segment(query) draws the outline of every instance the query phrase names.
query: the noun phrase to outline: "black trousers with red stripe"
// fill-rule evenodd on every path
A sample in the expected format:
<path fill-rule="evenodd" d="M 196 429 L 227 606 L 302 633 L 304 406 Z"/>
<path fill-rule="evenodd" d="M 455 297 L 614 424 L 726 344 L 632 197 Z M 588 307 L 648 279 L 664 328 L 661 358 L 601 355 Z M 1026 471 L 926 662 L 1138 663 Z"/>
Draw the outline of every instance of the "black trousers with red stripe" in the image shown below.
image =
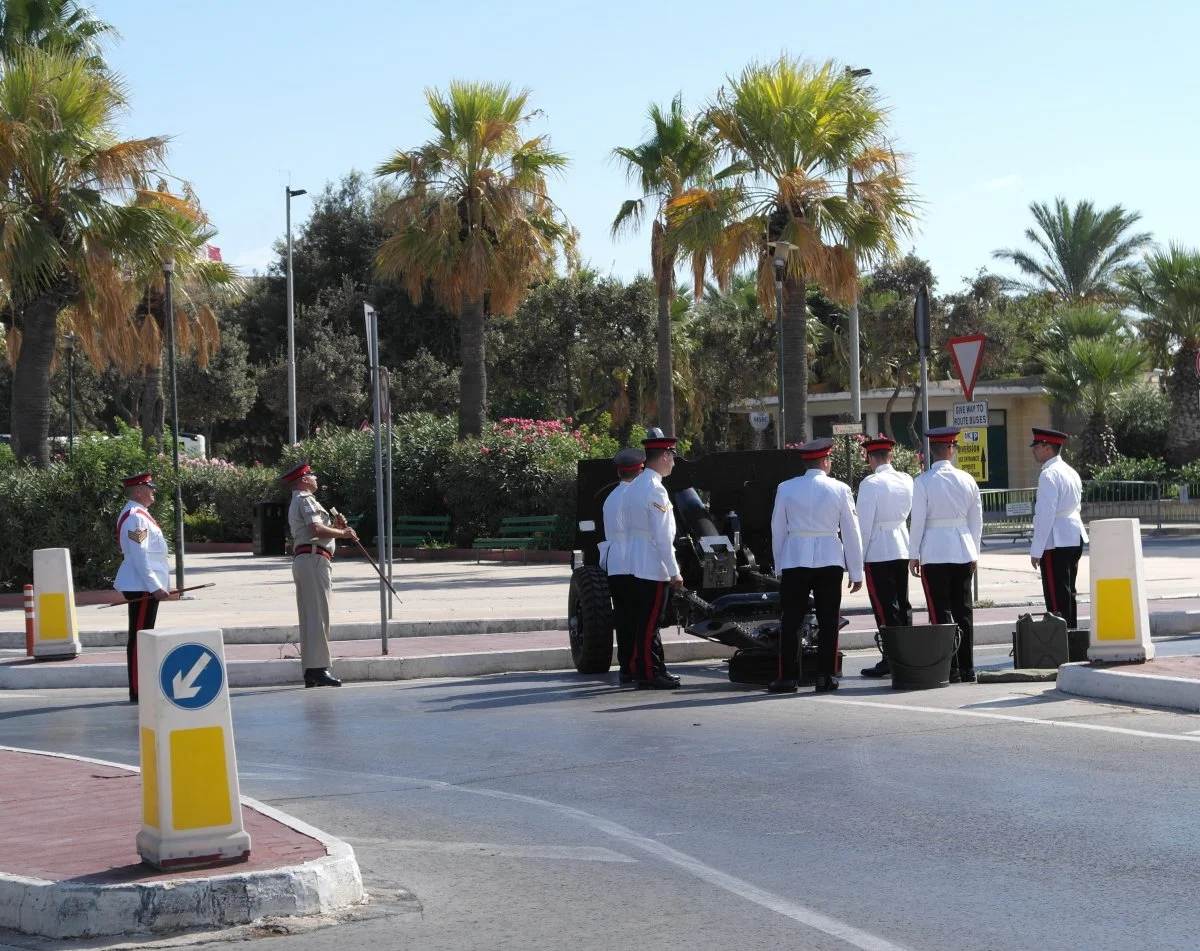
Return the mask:
<path fill-rule="evenodd" d="M 631 576 L 628 588 L 635 635 L 630 660 L 630 671 L 637 680 L 649 680 L 666 671 L 664 654 L 659 631 L 671 598 L 671 588 L 667 581 L 653 581 Z"/>
<path fill-rule="evenodd" d="M 1045 603 L 1049 612 L 1058 614 L 1065 619 L 1069 628 L 1073 629 L 1077 627 L 1077 595 L 1076 586 L 1078 567 L 1082 553 L 1082 545 L 1077 546 L 1049 548 L 1044 551 L 1041 561 L 1041 577 Z"/>
<path fill-rule="evenodd" d="M 155 627 L 159 603 L 150 593 L 137 591 L 123 591 L 122 594 L 129 603 L 128 611 L 127 667 L 129 686 L 129 696 L 131 701 L 138 701 L 137 631 L 148 630 Z"/>
<path fill-rule="evenodd" d="M 795 567 L 783 569 L 780 584 L 781 623 L 780 649 L 778 671 L 780 680 L 800 680 L 800 629 L 808 609 L 810 591 L 812 593 L 818 627 L 818 642 L 817 675 L 831 676 L 835 675 L 838 644 L 843 568 L 835 565 L 816 568 Z"/>
<path fill-rule="evenodd" d="M 865 563 L 865 580 L 869 598 L 878 627 L 903 627 L 912 625 L 912 609 L 908 594 L 909 564 L 907 559 Z"/>
<path fill-rule="evenodd" d="M 961 638 L 954 669 L 961 671 L 973 671 L 973 607 L 972 584 L 973 570 L 971 564 L 949 563 L 934 563 L 921 565 L 923 585 L 931 624 L 958 624 Z"/>
<path fill-rule="evenodd" d="M 634 575 L 608 575 L 608 585 L 613 607 L 613 615 L 616 634 L 618 667 L 621 673 L 631 673 L 631 662 L 638 629 L 638 619 L 631 587 Z"/>

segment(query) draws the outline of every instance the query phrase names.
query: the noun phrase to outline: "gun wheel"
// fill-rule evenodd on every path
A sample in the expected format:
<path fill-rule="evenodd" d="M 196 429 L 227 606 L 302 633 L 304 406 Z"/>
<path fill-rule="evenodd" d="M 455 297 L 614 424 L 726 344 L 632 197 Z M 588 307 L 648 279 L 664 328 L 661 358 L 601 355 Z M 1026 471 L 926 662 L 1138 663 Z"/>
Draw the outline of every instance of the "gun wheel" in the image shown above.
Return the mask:
<path fill-rule="evenodd" d="M 614 622 L 611 598 L 605 572 L 599 566 L 583 566 L 572 572 L 568 598 L 569 637 L 573 664 L 579 674 L 596 674 L 608 672 L 611 665 L 614 642 Z"/>

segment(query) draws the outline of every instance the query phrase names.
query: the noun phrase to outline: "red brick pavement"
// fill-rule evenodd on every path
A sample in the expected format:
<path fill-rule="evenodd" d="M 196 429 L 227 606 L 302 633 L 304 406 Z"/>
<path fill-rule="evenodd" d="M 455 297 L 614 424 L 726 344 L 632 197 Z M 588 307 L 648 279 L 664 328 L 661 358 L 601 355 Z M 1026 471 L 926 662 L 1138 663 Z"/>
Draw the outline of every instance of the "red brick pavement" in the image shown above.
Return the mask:
<path fill-rule="evenodd" d="M 53 881 L 71 881 L 112 884 L 206 877 L 214 875 L 266 870 L 299 864 L 325 856 L 326 848 L 319 842 L 249 807 L 243 807 L 243 821 L 252 841 L 249 861 L 190 871 L 162 873 L 140 862 L 134 839 L 141 826 L 141 776 L 122 768 L 52 756 L 0 750 L 0 815 L 4 816 L 4 834 L 0 844 L 0 872 Z"/>

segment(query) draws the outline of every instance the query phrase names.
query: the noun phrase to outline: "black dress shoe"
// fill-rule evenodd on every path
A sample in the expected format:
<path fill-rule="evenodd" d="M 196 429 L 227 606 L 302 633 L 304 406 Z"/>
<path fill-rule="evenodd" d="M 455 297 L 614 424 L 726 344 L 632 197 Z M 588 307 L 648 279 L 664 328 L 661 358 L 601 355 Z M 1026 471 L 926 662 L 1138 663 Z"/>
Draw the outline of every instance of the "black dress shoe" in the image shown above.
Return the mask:
<path fill-rule="evenodd" d="M 668 671 L 663 671 L 661 675 L 669 679 L 673 680 L 677 683 L 681 683 L 681 679 L 679 676 L 672 673 Z"/>
<path fill-rule="evenodd" d="M 660 673 L 649 679 L 639 679 L 636 683 L 636 688 L 640 690 L 646 689 L 665 690 L 670 690 L 677 689 L 680 685 L 678 678 L 674 679 L 664 673 Z"/>
<path fill-rule="evenodd" d="M 636 679 L 633 674 L 627 671 L 619 671 L 619 684 L 632 684 Z"/>
<path fill-rule="evenodd" d="M 342 686 L 342 681 L 333 676 L 327 668 L 315 668 L 305 670 L 304 674 L 305 688 L 326 686 L 337 687 Z"/>
<path fill-rule="evenodd" d="M 951 684 L 957 684 L 961 682 L 961 675 L 959 670 L 955 668 L 952 668 L 949 674 L 949 678 L 948 682 Z"/>
<path fill-rule="evenodd" d="M 866 668 L 860 671 L 861 676 L 871 678 L 881 678 L 890 676 L 890 668 L 889 663 L 886 658 L 882 658 L 877 664 L 872 667 Z"/>
<path fill-rule="evenodd" d="M 959 671 L 959 682 L 966 683 L 973 683 L 977 681 L 976 672 L 972 669 L 968 669 Z"/>
<path fill-rule="evenodd" d="M 833 692 L 838 690 L 840 683 L 837 677 L 831 676 L 818 676 L 815 681 L 815 692 L 819 693 L 828 692 Z"/>
<path fill-rule="evenodd" d="M 776 679 L 769 683 L 767 687 L 767 692 L 772 694 L 789 693 L 797 693 L 799 686 L 798 681 L 793 679 Z"/>

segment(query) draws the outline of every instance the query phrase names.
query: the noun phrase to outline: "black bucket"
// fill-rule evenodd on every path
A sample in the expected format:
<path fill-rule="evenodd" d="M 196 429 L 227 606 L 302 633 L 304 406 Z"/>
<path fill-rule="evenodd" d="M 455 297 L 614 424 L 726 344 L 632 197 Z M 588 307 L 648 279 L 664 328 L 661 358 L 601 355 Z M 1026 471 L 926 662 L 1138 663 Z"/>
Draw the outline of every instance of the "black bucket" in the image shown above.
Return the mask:
<path fill-rule="evenodd" d="M 948 685 L 952 662 L 958 648 L 960 637 L 957 624 L 941 624 L 905 627 L 882 627 L 876 637 L 876 642 L 889 664 L 893 689 L 915 690 L 933 688 Z"/>

